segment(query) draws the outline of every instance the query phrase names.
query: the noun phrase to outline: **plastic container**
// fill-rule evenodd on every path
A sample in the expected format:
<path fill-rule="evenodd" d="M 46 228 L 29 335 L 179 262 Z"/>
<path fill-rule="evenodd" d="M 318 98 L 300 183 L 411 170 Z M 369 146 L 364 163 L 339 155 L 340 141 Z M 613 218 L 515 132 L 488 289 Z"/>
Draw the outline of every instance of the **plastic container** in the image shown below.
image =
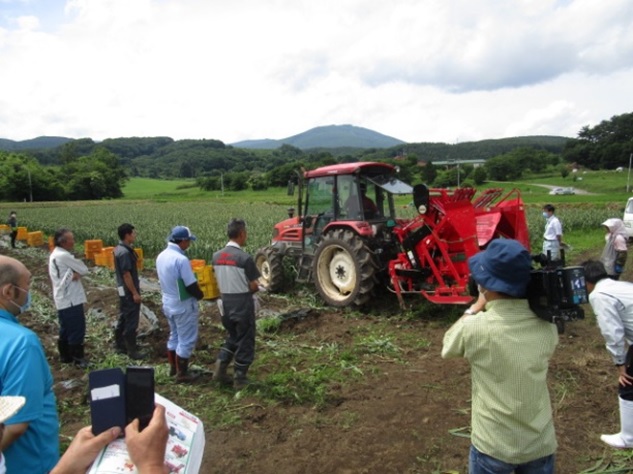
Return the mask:
<path fill-rule="evenodd" d="M 84 243 L 85 258 L 91 260 L 95 259 L 95 254 L 97 254 L 103 250 L 103 244 L 102 240 L 86 240 Z"/>
<path fill-rule="evenodd" d="M 137 262 L 136 264 L 137 270 L 142 271 L 144 267 L 144 253 L 142 248 L 134 248 L 134 250 L 137 256 Z"/>
<path fill-rule="evenodd" d="M 35 232 L 31 232 L 27 233 L 27 245 L 32 247 L 44 245 L 44 239 L 43 232 L 41 231 L 33 231 Z"/>
<path fill-rule="evenodd" d="M 17 235 L 16 239 L 19 240 L 27 240 L 28 236 L 28 231 L 27 227 L 18 227 L 17 230 Z"/>

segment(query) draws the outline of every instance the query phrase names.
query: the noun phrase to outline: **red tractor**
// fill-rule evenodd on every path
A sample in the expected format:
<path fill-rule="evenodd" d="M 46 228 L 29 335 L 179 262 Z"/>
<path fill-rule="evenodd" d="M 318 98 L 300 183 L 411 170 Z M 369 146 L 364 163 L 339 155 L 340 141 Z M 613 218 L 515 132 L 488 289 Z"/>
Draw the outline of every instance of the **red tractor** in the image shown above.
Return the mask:
<path fill-rule="evenodd" d="M 257 251 L 256 263 L 262 275 L 260 283 L 270 291 L 281 291 L 283 284 L 283 258 L 293 258 L 297 269 L 297 281 L 314 283 L 319 293 L 328 304 L 339 307 L 366 304 L 378 286 L 386 286 L 397 295 L 402 306 L 404 294 L 421 294 L 434 303 L 466 304 L 472 300 L 468 290 L 469 271 L 466 260 L 484 248 L 493 239 L 500 237 L 518 239 L 529 251 L 529 237 L 523 203 L 517 189 L 505 194 L 500 189 L 489 189 L 475 197 L 475 189 L 461 188 L 451 191 L 444 189 L 430 189 L 423 185 L 412 187 L 396 178 L 396 168 L 388 163 L 362 162 L 327 166 L 304 172 L 299 181 L 298 216 L 290 209 L 288 218 L 275 225 L 271 245 Z M 409 219 L 397 218 L 394 200 L 396 194 L 412 194 L 417 216 Z"/>

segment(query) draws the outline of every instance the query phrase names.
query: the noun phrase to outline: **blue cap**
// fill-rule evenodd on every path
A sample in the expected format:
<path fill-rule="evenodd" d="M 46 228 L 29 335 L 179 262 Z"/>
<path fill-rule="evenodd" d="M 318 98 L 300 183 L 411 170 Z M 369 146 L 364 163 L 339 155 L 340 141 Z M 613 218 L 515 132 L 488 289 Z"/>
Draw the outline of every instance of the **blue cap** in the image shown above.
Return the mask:
<path fill-rule="evenodd" d="M 192 234 L 189 228 L 185 226 L 177 226 L 172 229 L 170 234 L 168 238 L 169 241 L 184 240 L 189 240 L 194 241 L 196 240 L 196 236 Z"/>
<path fill-rule="evenodd" d="M 507 239 L 496 239 L 491 242 L 485 250 L 471 257 L 468 262 L 473 279 L 485 289 L 506 294 L 515 297 L 524 297 L 531 277 L 531 256 L 522 244 L 515 240 Z"/>

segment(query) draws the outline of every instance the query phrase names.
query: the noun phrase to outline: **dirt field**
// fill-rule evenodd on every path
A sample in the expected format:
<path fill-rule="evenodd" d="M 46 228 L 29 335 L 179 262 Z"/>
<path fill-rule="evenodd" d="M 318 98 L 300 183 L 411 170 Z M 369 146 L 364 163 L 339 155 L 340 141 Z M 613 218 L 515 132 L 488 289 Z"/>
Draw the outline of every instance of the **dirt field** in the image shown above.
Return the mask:
<path fill-rule="evenodd" d="M 249 395 L 248 389 L 241 401 L 241 422 L 217 429 L 205 420 L 207 442 L 202 473 L 467 473 L 468 431 L 470 420 L 470 374 L 468 364 L 462 360 L 444 360 L 440 359 L 441 341 L 448 324 L 434 317 L 421 316 L 397 328 L 430 341 L 428 348 L 403 353 L 399 364 L 387 359 L 374 362 L 377 370 L 337 387 L 335 400 L 319 410 L 310 405 L 267 404 Z M 591 317 L 568 325 L 551 364 L 549 382 L 559 446 L 557 453 L 557 473 L 601 472 L 633 472 L 632 454 L 627 451 L 613 451 L 600 442 L 599 434 L 618 431 L 616 376 L 598 330 Z M 36 323 L 26 315 L 21 321 L 36 331 L 42 339 L 56 383 L 55 388 L 61 412 L 63 443 L 85 422 L 85 406 L 86 376 L 81 370 L 61 365 L 56 358 L 56 322 Z M 350 319 L 337 310 L 310 311 L 307 317 L 287 323 L 281 330 L 291 332 L 299 339 L 306 337 L 339 344 L 351 344 L 350 329 L 376 324 L 376 316 Z M 0 247 L 0 252 L 20 258 L 35 275 L 34 290 L 44 296 L 50 291 L 46 274 L 46 252 L 12 251 Z M 92 309 L 100 309 L 107 318 L 115 318 L 117 299 L 113 289 L 89 283 L 87 288 Z M 212 360 L 223 336 L 217 325 L 204 324 L 196 355 L 197 362 Z M 161 329 L 144 339 L 152 355 L 151 364 L 166 364 L 163 357 L 166 331 L 158 304 L 152 305 L 161 322 Z M 206 376 L 191 389 L 195 395 L 213 400 L 218 390 Z M 251 375 L 257 379 L 275 371 L 275 366 L 261 366 Z M 72 388 L 64 388 L 63 381 L 78 380 Z M 110 342 L 89 340 L 89 345 L 104 344 L 109 346 Z M 630 264 L 625 278 L 630 281 L 633 274 Z M 264 296 L 263 307 L 273 302 Z M 96 352 L 94 347 L 87 347 L 88 353 Z M 208 318 L 217 318 L 217 314 L 209 313 Z M 143 275 L 152 280 L 152 272 Z M 159 392 L 168 388 L 157 386 Z M 71 409 L 82 405 L 82 410 Z"/>

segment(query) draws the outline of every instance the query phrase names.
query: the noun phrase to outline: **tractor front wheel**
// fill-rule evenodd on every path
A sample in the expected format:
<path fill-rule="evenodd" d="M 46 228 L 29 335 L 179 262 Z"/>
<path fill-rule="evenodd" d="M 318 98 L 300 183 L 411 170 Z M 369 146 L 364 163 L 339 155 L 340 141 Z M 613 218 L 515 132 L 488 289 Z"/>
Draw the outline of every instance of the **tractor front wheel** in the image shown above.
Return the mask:
<path fill-rule="evenodd" d="M 279 253 L 278 249 L 270 247 L 266 247 L 257 251 L 254 259 L 256 266 L 260 273 L 259 284 L 271 292 L 277 292 L 281 290 L 283 286 L 283 255 Z"/>
<path fill-rule="evenodd" d="M 336 229 L 326 234 L 321 241 L 316 251 L 313 266 L 313 277 L 318 291 L 325 301 L 330 305 L 338 307 L 344 307 L 352 304 L 361 305 L 369 300 L 376 281 L 375 273 L 377 268 L 371 251 L 360 237 L 350 230 Z"/>

